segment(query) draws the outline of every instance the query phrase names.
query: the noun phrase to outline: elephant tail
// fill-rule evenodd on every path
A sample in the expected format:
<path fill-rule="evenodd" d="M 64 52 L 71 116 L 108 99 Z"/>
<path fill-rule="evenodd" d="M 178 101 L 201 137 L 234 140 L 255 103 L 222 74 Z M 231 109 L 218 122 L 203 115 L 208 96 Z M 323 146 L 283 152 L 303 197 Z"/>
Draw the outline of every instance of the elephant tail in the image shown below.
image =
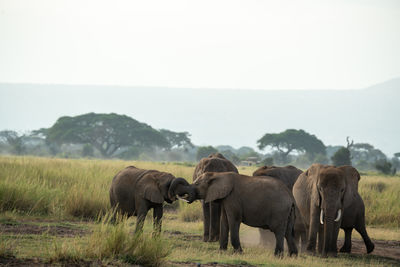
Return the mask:
<path fill-rule="evenodd" d="M 296 216 L 295 211 L 295 204 L 293 203 L 291 207 L 290 212 L 288 218 L 286 233 L 287 235 L 291 235 L 294 238 L 295 235 L 294 228 Z"/>

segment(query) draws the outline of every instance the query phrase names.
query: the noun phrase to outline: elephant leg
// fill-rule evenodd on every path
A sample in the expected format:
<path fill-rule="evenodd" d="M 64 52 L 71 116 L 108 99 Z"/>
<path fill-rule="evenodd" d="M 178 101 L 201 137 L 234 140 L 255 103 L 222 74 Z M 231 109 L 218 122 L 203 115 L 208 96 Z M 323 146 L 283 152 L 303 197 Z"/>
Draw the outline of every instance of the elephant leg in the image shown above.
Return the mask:
<path fill-rule="evenodd" d="M 208 243 L 209 239 L 210 219 L 210 203 L 206 203 L 203 201 L 202 200 L 203 216 L 203 241 Z"/>
<path fill-rule="evenodd" d="M 318 232 L 318 253 L 321 254 L 322 254 L 323 247 L 324 241 L 324 229 L 320 224 Z"/>
<path fill-rule="evenodd" d="M 369 237 L 366 230 L 365 226 L 365 222 L 364 220 L 360 220 L 360 222 L 356 224 L 355 228 L 360 234 L 361 235 L 366 246 L 367 252 L 368 254 L 372 252 L 374 249 L 374 244 Z"/>
<path fill-rule="evenodd" d="M 352 244 L 351 241 L 352 232 L 353 228 L 345 228 L 344 230 L 345 234 L 345 238 L 344 243 L 340 250 L 340 252 L 346 253 L 350 253 L 351 251 Z"/>
<path fill-rule="evenodd" d="M 229 226 L 227 217 L 225 209 L 222 206 L 221 209 L 221 214 L 220 233 L 220 237 L 219 241 L 220 243 L 220 248 L 221 250 L 225 250 L 227 249 L 229 233 Z"/>
<path fill-rule="evenodd" d="M 222 204 L 213 201 L 213 202 L 210 203 L 210 222 L 209 237 L 209 241 L 211 242 L 215 242 L 219 240 L 220 228 L 221 205 Z"/>
<path fill-rule="evenodd" d="M 287 232 L 286 230 L 285 236 L 287 243 L 290 257 L 291 256 L 294 255 L 292 254 L 297 255 L 298 254 L 298 250 L 296 244 L 293 232 L 293 227 L 288 227 Z"/>
<path fill-rule="evenodd" d="M 144 204 L 140 206 L 139 207 L 137 210 L 137 221 L 135 231 L 135 233 L 142 232 L 145 219 L 148 211 L 148 207 Z"/>
<path fill-rule="evenodd" d="M 240 214 L 235 214 L 235 212 L 231 210 L 228 210 L 224 207 L 228 222 L 229 228 L 230 237 L 232 246 L 233 246 L 235 252 L 242 252 L 242 249 L 240 244 L 239 231 L 241 220 L 237 218 L 241 218 Z"/>
<path fill-rule="evenodd" d="M 162 203 L 161 205 L 157 205 L 157 206 L 153 208 L 153 227 L 154 231 L 153 236 L 159 236 L 161 232 L 162 222 L 163 210 Z"/>
<path fill-rule="evenodd" d="M 311 210 L 311 214 L 309 230 L 308 237 L 307 247 L 306 251 L 309 253 L 313 254 L 315 253 L 316 243 L 317 233 L 319 229 L 320 225 L 319 218 L 320 214 L 320 210 L 319 208 L 315 208 Z"/>
<path fill-rule="evenodd" d="M 276 256 L 283 256 L 284 246 L 284 242 L 286 223 L 283 228 L 283 226 L 281 226 L 273 231 L 275 235 L 276 242 L 274 254 Z"/>

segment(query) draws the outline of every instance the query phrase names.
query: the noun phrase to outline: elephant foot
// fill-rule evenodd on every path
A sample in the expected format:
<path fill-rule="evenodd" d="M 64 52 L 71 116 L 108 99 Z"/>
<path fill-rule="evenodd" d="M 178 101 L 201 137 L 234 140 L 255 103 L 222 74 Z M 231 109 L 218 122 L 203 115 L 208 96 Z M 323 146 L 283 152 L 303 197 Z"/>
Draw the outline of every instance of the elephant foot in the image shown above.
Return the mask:
<path fill-rule="evenodd" d="M 351 253 L 351 248 L 347 247 L 346 247 L 343 245 L 339 251 L 342 253 Z"/>
<path fill-rule="evenodd" d="M 329 252 L 324 252 L 322 253 L 322 257 L 326 258 L 327 257 L 337 257 L 337 252 L 335 251 L 327 251 Z"/>
<path fill-rule="evenodd" d="M 243 251 L 241 247 L 234 249 L 234 253 L 242 254 Z"/>
<path fill-rule="evenodd" d="M 226 251 L 227 250 L 227 246 L 220 246 L 220 248 L 219 249 L 223 251 Z"/>
<path fill-rule="evenodd" d="M 219 241 L 219 236 L 213 236 L 209 238 L 208 242 L 215 242 Z"/>
<path fill-rule="evenodd" d="M 371 243 L 367 245 L 367 252 L 368 254 L 372 252 L 373 251 L 375 246 L 374 245 L 372 242 Z"/>
<path fill-rule="evenodd" d="M 209 242 L 209 236 L 208 235 L 204 235 L 203 238 L 204 243 L 205 242 Z"/>

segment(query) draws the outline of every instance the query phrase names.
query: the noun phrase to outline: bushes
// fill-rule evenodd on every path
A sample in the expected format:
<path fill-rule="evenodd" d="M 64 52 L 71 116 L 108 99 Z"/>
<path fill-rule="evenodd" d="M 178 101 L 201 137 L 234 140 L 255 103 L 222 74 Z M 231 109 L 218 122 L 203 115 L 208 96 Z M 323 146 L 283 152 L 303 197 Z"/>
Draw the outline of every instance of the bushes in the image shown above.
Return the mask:
<path fill-rule="evenodd" d="M 154 238 L 145 234 L 131 234 L 126 218 L 121 219 L 118 224 L 109 224 L 109 216 L 105 216 L 103 220 L 95 229 L 89 237 L 87 242 L 83 242 L 70 244 L 55 245 L 53 254 L 52 261 L 65 261 L 78 263 L 87 259 L 100 260 L 121 260 L 128 263 L 146 266 L 161 266 L 166 260 L 171 251 L 168 247 L 166 241 L 160 238 Z"/>

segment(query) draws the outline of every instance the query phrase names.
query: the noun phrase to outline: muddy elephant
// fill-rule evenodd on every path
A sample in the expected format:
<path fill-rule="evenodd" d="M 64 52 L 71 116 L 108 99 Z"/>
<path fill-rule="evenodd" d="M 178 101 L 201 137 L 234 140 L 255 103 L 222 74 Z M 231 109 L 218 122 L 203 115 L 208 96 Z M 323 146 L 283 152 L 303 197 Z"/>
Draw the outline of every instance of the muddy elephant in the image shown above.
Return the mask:
<path fill-rule="evenodd" d="M 216 202 L 204 203 L 206 202 L 202 201 L 203 217 L 203 241 L 208 242 L 215 242 L 219 240 L 220 226 L 220 218 L 221 210 L 220 203 Z M 202 158 L 198 164 L 195 168 L 193 175 L 193 181 L 200 177 L 203 173 L 208 172 L 228 172 L 230 171 L 238 173 L 238 171 L 236 167 L 220 153 L 214 153 L 205 158 Z"/>
<path fill-rule="evenodd" d="M 193 182 L 192 186 L 195 190 L 194 198 L 189 196 L 186 198 L 190 203 L 197 199 L 204 199 L 205 204 L 214 201 L 218 201 L 221 205 L 221 216 L 220 249 L 227 250 L 229 232 L 230 233 L 231 243 L 236 252 L 242 252 L 239 236 L 239 232 L 240 224 L 243 223 L 252 227 L 259 227 L 265 229 L 270 229 L 275 235 L 276 240 L 275 255 L 279 255 L 283 254 L 283 249 L 284 237 L 287 241 L 290 255 L 297 254 L 297 249 L 294 240 L 295 204 L 293 196 L 287 187 L 280 181 L 271 177 L 252 177 L 238 174 L 234 172 L 206 172 L 199 177 Z"/>
<path fill-rule="evenodd" d="M 163 202 L 171 203 L 177 198 L 174 196 L 182 194 L 180 190 L 185 189 L 185 193 L 194 195 L 194 191 L 189 189 L 189 184 L 184 178 L 175 178 L 172 174 L 155 170 L 146 170 L 137 168 L 133 166 L 129 166 L 117 173 L 113 179 L 110 190 L 110 202 L 114 211 L 128 216 L 137 216 L 136 232 L 141 231 L 146 216 L 149 210 L 153 207 L 153 217 L 154 229 L 156 233 L 160 233 L 163 213 Z M 171 191 L 169 186 L 174 183 L 175 190 Z"/>
<path fill-rule="evenodd" d="M 317 236 L 318 236 L 318 252 L 325 256 L 337 256 L 337 240 L 339 229 L 343 224 L 348 224 L 346 228 L 353 228 L 350 226 L 355 226 L 356 221 L 363 224 L 355 229 L 363 228 L 364 231 L 359 232 L 364 234 L 363 238 L 366 242 L 367 248 L 373 246 L 365 230 L 364 216 L 364 210 L 359 206 L 361 198 L 358 193 L 358 186 L 359 174 L 352 166 L 344 166 L 338 167 L 327 165 L 313 164 L 308 170 L 299 176 L 293 188 L 293 194 L 301 214 L 308 229 L 307 251 L 311 253 L 315 253 Z M 359 210 L 351 210 L 354 208 L 359 208 Z M 361 212 L 363 216 L 358 216 Z"/>
<path fill-rule="evenodd" d="M 289 165 L 284 167 L 270 166 L 263 166 L 259 168 L 253 172 L 253 176 L 267 176 L 276 178 L 283 182 L 289 189 L 291 191 L 298 177 L 303 171 L 293 166 Z M 301 239 L 301 250 L 305 251 L 306 244 L 307 240 L 307 230 L 304 223 L 296 205 L 296 219 L 294 228 L 295 230 L 295 236 L 296 244 L 299 245 Z M 259 229 L 260 239 L 260 243 L 264 246 L 269 246 L 274 241 L 274 237 L 271 232 L 267 230 Z"/>

